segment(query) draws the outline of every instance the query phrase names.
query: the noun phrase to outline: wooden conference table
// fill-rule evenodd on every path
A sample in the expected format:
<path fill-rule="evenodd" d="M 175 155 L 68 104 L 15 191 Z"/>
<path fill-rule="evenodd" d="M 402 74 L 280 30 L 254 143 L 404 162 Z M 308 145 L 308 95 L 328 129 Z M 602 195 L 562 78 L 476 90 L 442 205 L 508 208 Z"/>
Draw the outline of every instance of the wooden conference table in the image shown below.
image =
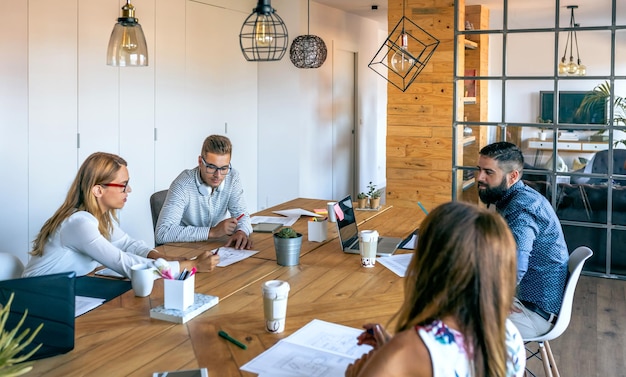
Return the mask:
<path fill-rule="evenodd" d="M 403 299 L 403 279 L 378 263 L 372 269 L 361 268 L 359 255 L 343 253 L 340 249 L 335 223 L 328 223 L 328 241 L 320 243 L 307 241 L 307 217 L 303 217 L 292 226 L 304 236 L 299 266 L 285 267 L 277 265 L 271 233 L 253 233 L 255 255 L 232 265 L 196 275 L 195 291 L 220 297 L 217 305 L 182 325 L 150 318 L 149 309 L 163 304 L 163 281 L 157 280 L 151 295 L 145 298 L 135 297 L 132 290 L 77 318 L 75 349 L 66 354 L 37 361 L 28 376 L 151 376 L 153 372 L 181 370 L 207 367 L 210 376 L 255 376 L 238 368 L 312 320 L 318 319 L 358 328 L 364 323 L 373 321 L 385 324 L 398 309 Z M 378 211 L 355 211 L 359 229 L 374 229 L 384 236 L 405 237 L 418 227 L 425 216 L 417 206 L 411 209 L 387 206 Z M 261 291 L 263 282 L 275 279 L 289 281 L 290 287 L 285 331 L 279 335 L 265 332 Z M 211 249 L 222 246 L 222 242 L 180 243 L 163 245 L 158 248 L 167 255 L 190 256 L 198 254 L 200 250 Z M 315 208 L 324 208 L 326 201 L 299 198 L 260 212 L 255 215 L 271 215 L 273 210 L 299 208 L 311 211 Z M 219 337 L 218 330 L 223 330 L 248 346 L 246 351 Z M 399 249 L 399 253 L 411 251 Z"/>

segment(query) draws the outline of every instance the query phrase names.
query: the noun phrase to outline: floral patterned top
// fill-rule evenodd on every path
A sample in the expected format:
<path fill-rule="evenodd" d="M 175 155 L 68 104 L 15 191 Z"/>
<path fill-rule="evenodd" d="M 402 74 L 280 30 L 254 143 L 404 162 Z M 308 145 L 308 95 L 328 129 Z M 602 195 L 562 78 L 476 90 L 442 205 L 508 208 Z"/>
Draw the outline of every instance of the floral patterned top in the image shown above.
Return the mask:
<path fill-rule="evenodd" d="M 429 324 L 424 326 L 416 326 L 415 329 L 425 344 L 431 356 L 434 377 L 446 377 L 450 376 L 461 377 L 468 377 L 472 376 L 471 362 L 468 358 L 464 345 L 464 338 L 461 333 L 448 327 L 441 320 L 436 320 Z M 506 324 L 506 345 L 510 356 L 507 362 L 507 377 L 520 377 L 524 375 L 525 369 L 525 350 L 523 340 L 515 325 L 507 319 Z"/>

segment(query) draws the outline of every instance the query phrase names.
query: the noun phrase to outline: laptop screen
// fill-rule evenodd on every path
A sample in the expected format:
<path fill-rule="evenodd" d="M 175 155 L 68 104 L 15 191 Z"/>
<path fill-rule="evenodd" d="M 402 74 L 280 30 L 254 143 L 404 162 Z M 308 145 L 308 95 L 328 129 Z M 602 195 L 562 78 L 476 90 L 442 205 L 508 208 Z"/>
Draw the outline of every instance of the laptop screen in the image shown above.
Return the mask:
<path fill-rule="evenodd" d="M 25 354 L 39 344 L 43 346 L 28 360 L 33 360 L 61 354 L 69 351 L 74 348 L 75 322 L 75 272 L 69 272 L 47 275 L 0 281 L 0 303 L 6 304 L 12 292 L 14 297 L 11 307 L 11 312 L 7 320 L 6 327 L 12 330 L 22 318 L 23 314 L 27 311 L 27 316 L 18 334 L 29 327 L 32 332 L 43 322 L 43 327 L 34 339 L 21 354 Z"/>
<path fill-rule="evenodd" d="M 338 206 L 343 215 L 344 216 L 337 216 L 337 223 L 340 241 L 342 245 L 342 249 L 349 247 L 358 239 L 358 230 L 351 196 L 349 194 L 347 197 L 339 201 L 338 202 Z"/>

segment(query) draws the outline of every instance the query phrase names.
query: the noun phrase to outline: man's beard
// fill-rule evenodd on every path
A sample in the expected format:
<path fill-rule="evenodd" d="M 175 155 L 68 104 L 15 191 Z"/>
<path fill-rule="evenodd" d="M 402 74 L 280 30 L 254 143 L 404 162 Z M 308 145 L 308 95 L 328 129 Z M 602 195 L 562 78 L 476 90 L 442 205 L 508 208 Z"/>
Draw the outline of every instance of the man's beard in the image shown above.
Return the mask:
<path fill-rule="evenodd" d="M 504 195 L 508 189 L 507 186 L 507 180 L 505 175 L 500 185 L 493 187 L 489 187 L 484 183 L 478 182 L 478 194 L 482 202 L 486 204 L 494 204 L 500 200 L 501 200 Z M 484 185 L 485 189 L 481 189 L 481 185 Z"/>

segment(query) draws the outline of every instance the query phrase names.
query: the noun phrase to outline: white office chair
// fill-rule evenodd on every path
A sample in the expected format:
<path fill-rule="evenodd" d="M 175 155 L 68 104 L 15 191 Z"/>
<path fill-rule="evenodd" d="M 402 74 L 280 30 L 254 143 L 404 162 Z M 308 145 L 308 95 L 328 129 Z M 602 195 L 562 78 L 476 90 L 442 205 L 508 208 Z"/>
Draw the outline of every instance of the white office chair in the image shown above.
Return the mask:
<path fill-rule="evenodd" d="M 0 280 L 7 280 L 11 279 L 20 278 L 22 274 L 24 269 L 24 265 L 18 257 L 13 254 L 5 252 L 0 252 Z"/>
<path fill-rule="evenodd" d="M 548 333 L 532 338 L 524 339 L 524 343 L 536 342 L 538 345 L 538 351 L 528 351 L 531 353 L 527 359 L 537 357 L 542 361 L 546 377 L 560 377 L 559 372 L 549 345 L 549 341 L 557 338 L 565 331 L 570 323 L 575 289 L 581 273 L 585 261 L 593 255 L 592 249 L 582 246 L 574 250 L 570 255 L 568 264 L 569 276 L 566 285 L 562 305 L 558 317 L 554 326 Z M 534 376 L 534 374 L 527 369 L 527 372 Z"/>

